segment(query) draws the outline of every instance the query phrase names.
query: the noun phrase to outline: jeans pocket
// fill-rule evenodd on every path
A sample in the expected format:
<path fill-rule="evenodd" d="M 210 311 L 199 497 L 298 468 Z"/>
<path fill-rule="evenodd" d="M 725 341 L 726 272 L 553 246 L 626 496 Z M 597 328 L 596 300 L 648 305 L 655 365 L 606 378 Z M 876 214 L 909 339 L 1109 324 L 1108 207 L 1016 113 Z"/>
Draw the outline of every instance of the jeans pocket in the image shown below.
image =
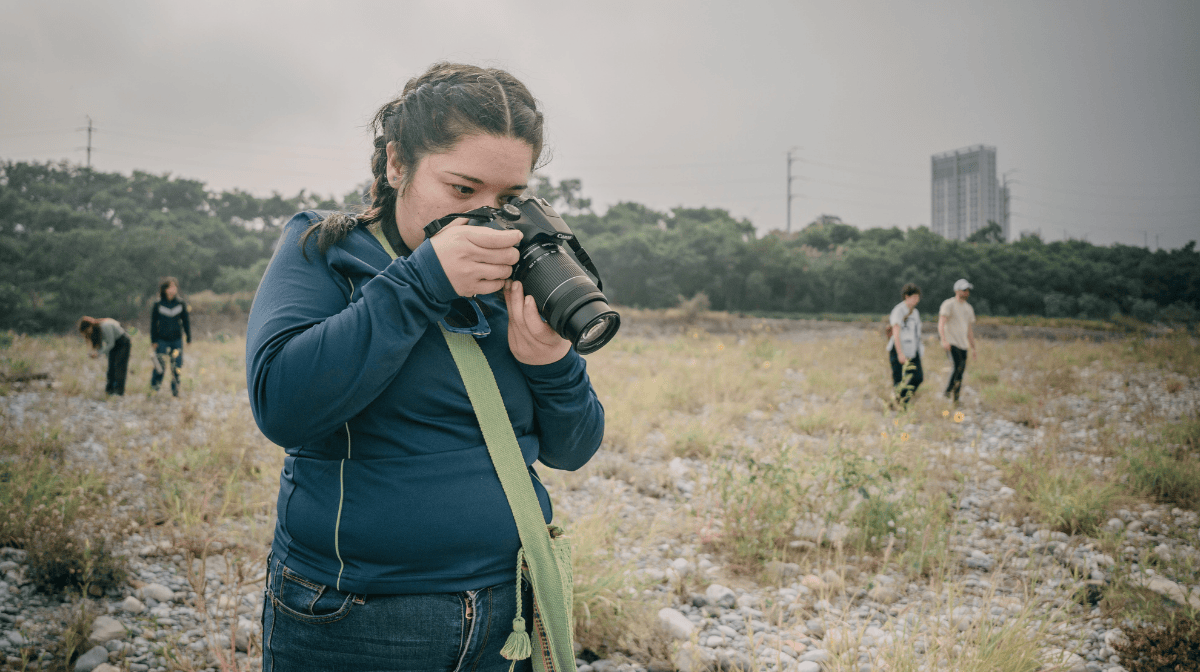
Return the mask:
<path fill-rule="evenodd" d="M 278 579 L 271 588 L 271 602 L 282 613 L 300 622 L 312 624 L 324 624 L 338 621 L 349 615 L 354 601 L 354 596 L 310 580 L 285 567 L 276 575 Z"/>

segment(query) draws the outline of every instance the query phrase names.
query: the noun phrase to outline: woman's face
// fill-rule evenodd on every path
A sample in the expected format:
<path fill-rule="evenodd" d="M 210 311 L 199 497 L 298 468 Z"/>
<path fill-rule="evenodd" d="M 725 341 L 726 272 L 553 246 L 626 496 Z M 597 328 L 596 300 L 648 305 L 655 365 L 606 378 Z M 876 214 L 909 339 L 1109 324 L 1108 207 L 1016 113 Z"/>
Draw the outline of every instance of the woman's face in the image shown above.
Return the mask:
<path fill-rule="evenodd" d="M 167 300 L 171 300 L 175 298 L 178 290 L 176 285 L 174 283 L 170 283 L 164 290 L 164 294 Z"/>
<path fill-rule="evenodd" d="M 904 298 L 905 303 L 909 309 L 913 309 L 917 306 L 920 301 L 920 294 L 913 294 Z"/>
<path fill-rule="evenodd" d="M 499 207 L 508 197 L 520 195 L 526 188 L 533 159 L 533 148 L 521 139 L 484 134 L 464 136 L 454 148 L 447 152 L 428 155 L 420 160 L 404 193 L 397 199 L 396 218 L 400 234 L 410 249 L 415 249 L 424 239 L 423 228 L 432 221 L 450 213 L 461 212 L 483 206 Z M 403 175 L 393 143 L 388 143 L 388 180 L 398 188 Z"/>

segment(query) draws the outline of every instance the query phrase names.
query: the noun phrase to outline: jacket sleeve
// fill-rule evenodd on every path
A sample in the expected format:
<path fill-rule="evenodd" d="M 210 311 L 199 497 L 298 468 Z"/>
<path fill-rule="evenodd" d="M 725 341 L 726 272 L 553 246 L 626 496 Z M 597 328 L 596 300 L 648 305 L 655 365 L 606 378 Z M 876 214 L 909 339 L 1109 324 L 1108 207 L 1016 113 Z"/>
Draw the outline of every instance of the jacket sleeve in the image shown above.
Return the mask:
<path fill-rule="evenodd" d="M 160 316 L 158 308 L 159 308 L 159 304 L 157 301 L 152 304 L 150 322 L 150 339 L 152 343 L 159 341 L 159 324 Z"/>
<path fill-rule="evenodd" d="M 597 452 L 603 438 L 604 428 L 604 410 L 590 382 L 584 359 L 572 349 L 564 358 L 552 364 L 540 366 L 520 364 L 532 393 L 539 432 L 540 446 L 539 461 L 553 468 L 572 471 L 580 468 Z"/>
<path fill-rule="evenodd" d="M 349 279 L 330 265 L 330 256 L 346 253 L 337 245 L 325 256 L 316 250 L 316 235 L 309 238 L 306 258 L 297 241 L 310 220 L 303 214 L 294 218 L 287 226 L 257 292 L 247 327 L 247 384 L 253 415 L 264 435 L 284 448 L 303 445 L 332 433 L 370 404 L 391 382 L 428 326 L 446 314 L 455 293 L 430 245 L 422 245 L 411 256 L 394 261 L 362 286 L 360 299 L 347 304 L 354 291 Z"/>
<path fill-rule="evenodd" d="M 192 339 L 190 328 L 190 324 L 187 304 L 181 301 L 182 310 L 180 319 L 183 331 L 186 336 L 186 342 L 190 344 Z"/>

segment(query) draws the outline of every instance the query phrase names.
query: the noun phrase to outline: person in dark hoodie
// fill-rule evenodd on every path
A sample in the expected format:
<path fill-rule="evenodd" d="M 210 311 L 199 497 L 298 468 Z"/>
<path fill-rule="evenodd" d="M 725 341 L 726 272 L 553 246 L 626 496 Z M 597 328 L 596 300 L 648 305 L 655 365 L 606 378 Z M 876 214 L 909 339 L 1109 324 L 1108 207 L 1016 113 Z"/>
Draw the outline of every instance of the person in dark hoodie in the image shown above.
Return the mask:
<path fill-rule="evenodd" d="M 247 327 L 247 381 L 252 413 L 264 435 L 285 449 L 263 616 L 263 670 L 469 669 L 481 672 L 511 669 L 499 652 L 509 636 L 530 620 L 528 587 L 515 579 L 520 543 L 514 517 L 488 453 L 480 425 L 439 326 L 474 335 L 496 379 L 546 521 L 553 517 L 549 496 L 532 467 L 534 460 L 555 469 L 577 470 L 594 455 L 603 437 L 604 414 L 581 357 L 541 319 L 532 298 L 510 276 L 521 234 L 454 222 L 426 241 L 422 228 L 436 218 L 486 205 L 498 207 L 523 192 L 542 151 L 542 114 L 525 85 L 503 70 L 440 62 L 407 83 L 402 94 L 377 112 L 369 205 L 363 214 L 302 212 L 289 221 L 255 296 Z M 530 659 L 516 660 L 516 670 L 531 670 Z M 449 316 L 474 314 L 472 326 Z"/>
<path fill-rule="evenodd" d="M 190 345 L 191 339 L 190 326 L 187 306 L 178 295 L 178 281 L 172 277 L 164 277 L 160 284 L 160 300 L 154 303 L 151 310 L 150 331 L 152 355 L 155 359 L 155 366 L 151 376 L 150 386 L 157 392 L 168 368 L 171 375 L 171 391 L 174 396 L 178 396 L 180 379 L 179 372 L 183 362 L 183 337 Z"/>

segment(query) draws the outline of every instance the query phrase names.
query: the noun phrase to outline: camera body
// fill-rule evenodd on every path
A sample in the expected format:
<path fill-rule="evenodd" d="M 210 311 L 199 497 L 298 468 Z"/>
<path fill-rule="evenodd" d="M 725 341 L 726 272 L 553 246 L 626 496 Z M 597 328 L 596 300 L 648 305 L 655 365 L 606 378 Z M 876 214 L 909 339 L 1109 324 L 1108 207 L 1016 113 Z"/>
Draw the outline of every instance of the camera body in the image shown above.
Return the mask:
<path fill-rule="evenodd" d="M 620 324 L 620 315 L 610 308 L 602 291 L 602 281 L 596 268 L 566 223 L 546 200 L 533 197 L 515 197 L 500 208 L 482 207 L 463 213 L 453 213 L 432 222 L 424 228 L 426 237 L 431 237 L 455 219 L 464 217 L 470 220 L 468 224 L 502 230 L 516 230 L 522 232 L 522 239 L 516 246 L 520 256 L 511 276 L 523 284 L 525 293 L 534 297 L 540 314 L 557 334 L 570 341 L 578 352 L 585 354 L 598 350 L 616 334 Z M 594 283 L 588 273 L 595 277 Z"/>

